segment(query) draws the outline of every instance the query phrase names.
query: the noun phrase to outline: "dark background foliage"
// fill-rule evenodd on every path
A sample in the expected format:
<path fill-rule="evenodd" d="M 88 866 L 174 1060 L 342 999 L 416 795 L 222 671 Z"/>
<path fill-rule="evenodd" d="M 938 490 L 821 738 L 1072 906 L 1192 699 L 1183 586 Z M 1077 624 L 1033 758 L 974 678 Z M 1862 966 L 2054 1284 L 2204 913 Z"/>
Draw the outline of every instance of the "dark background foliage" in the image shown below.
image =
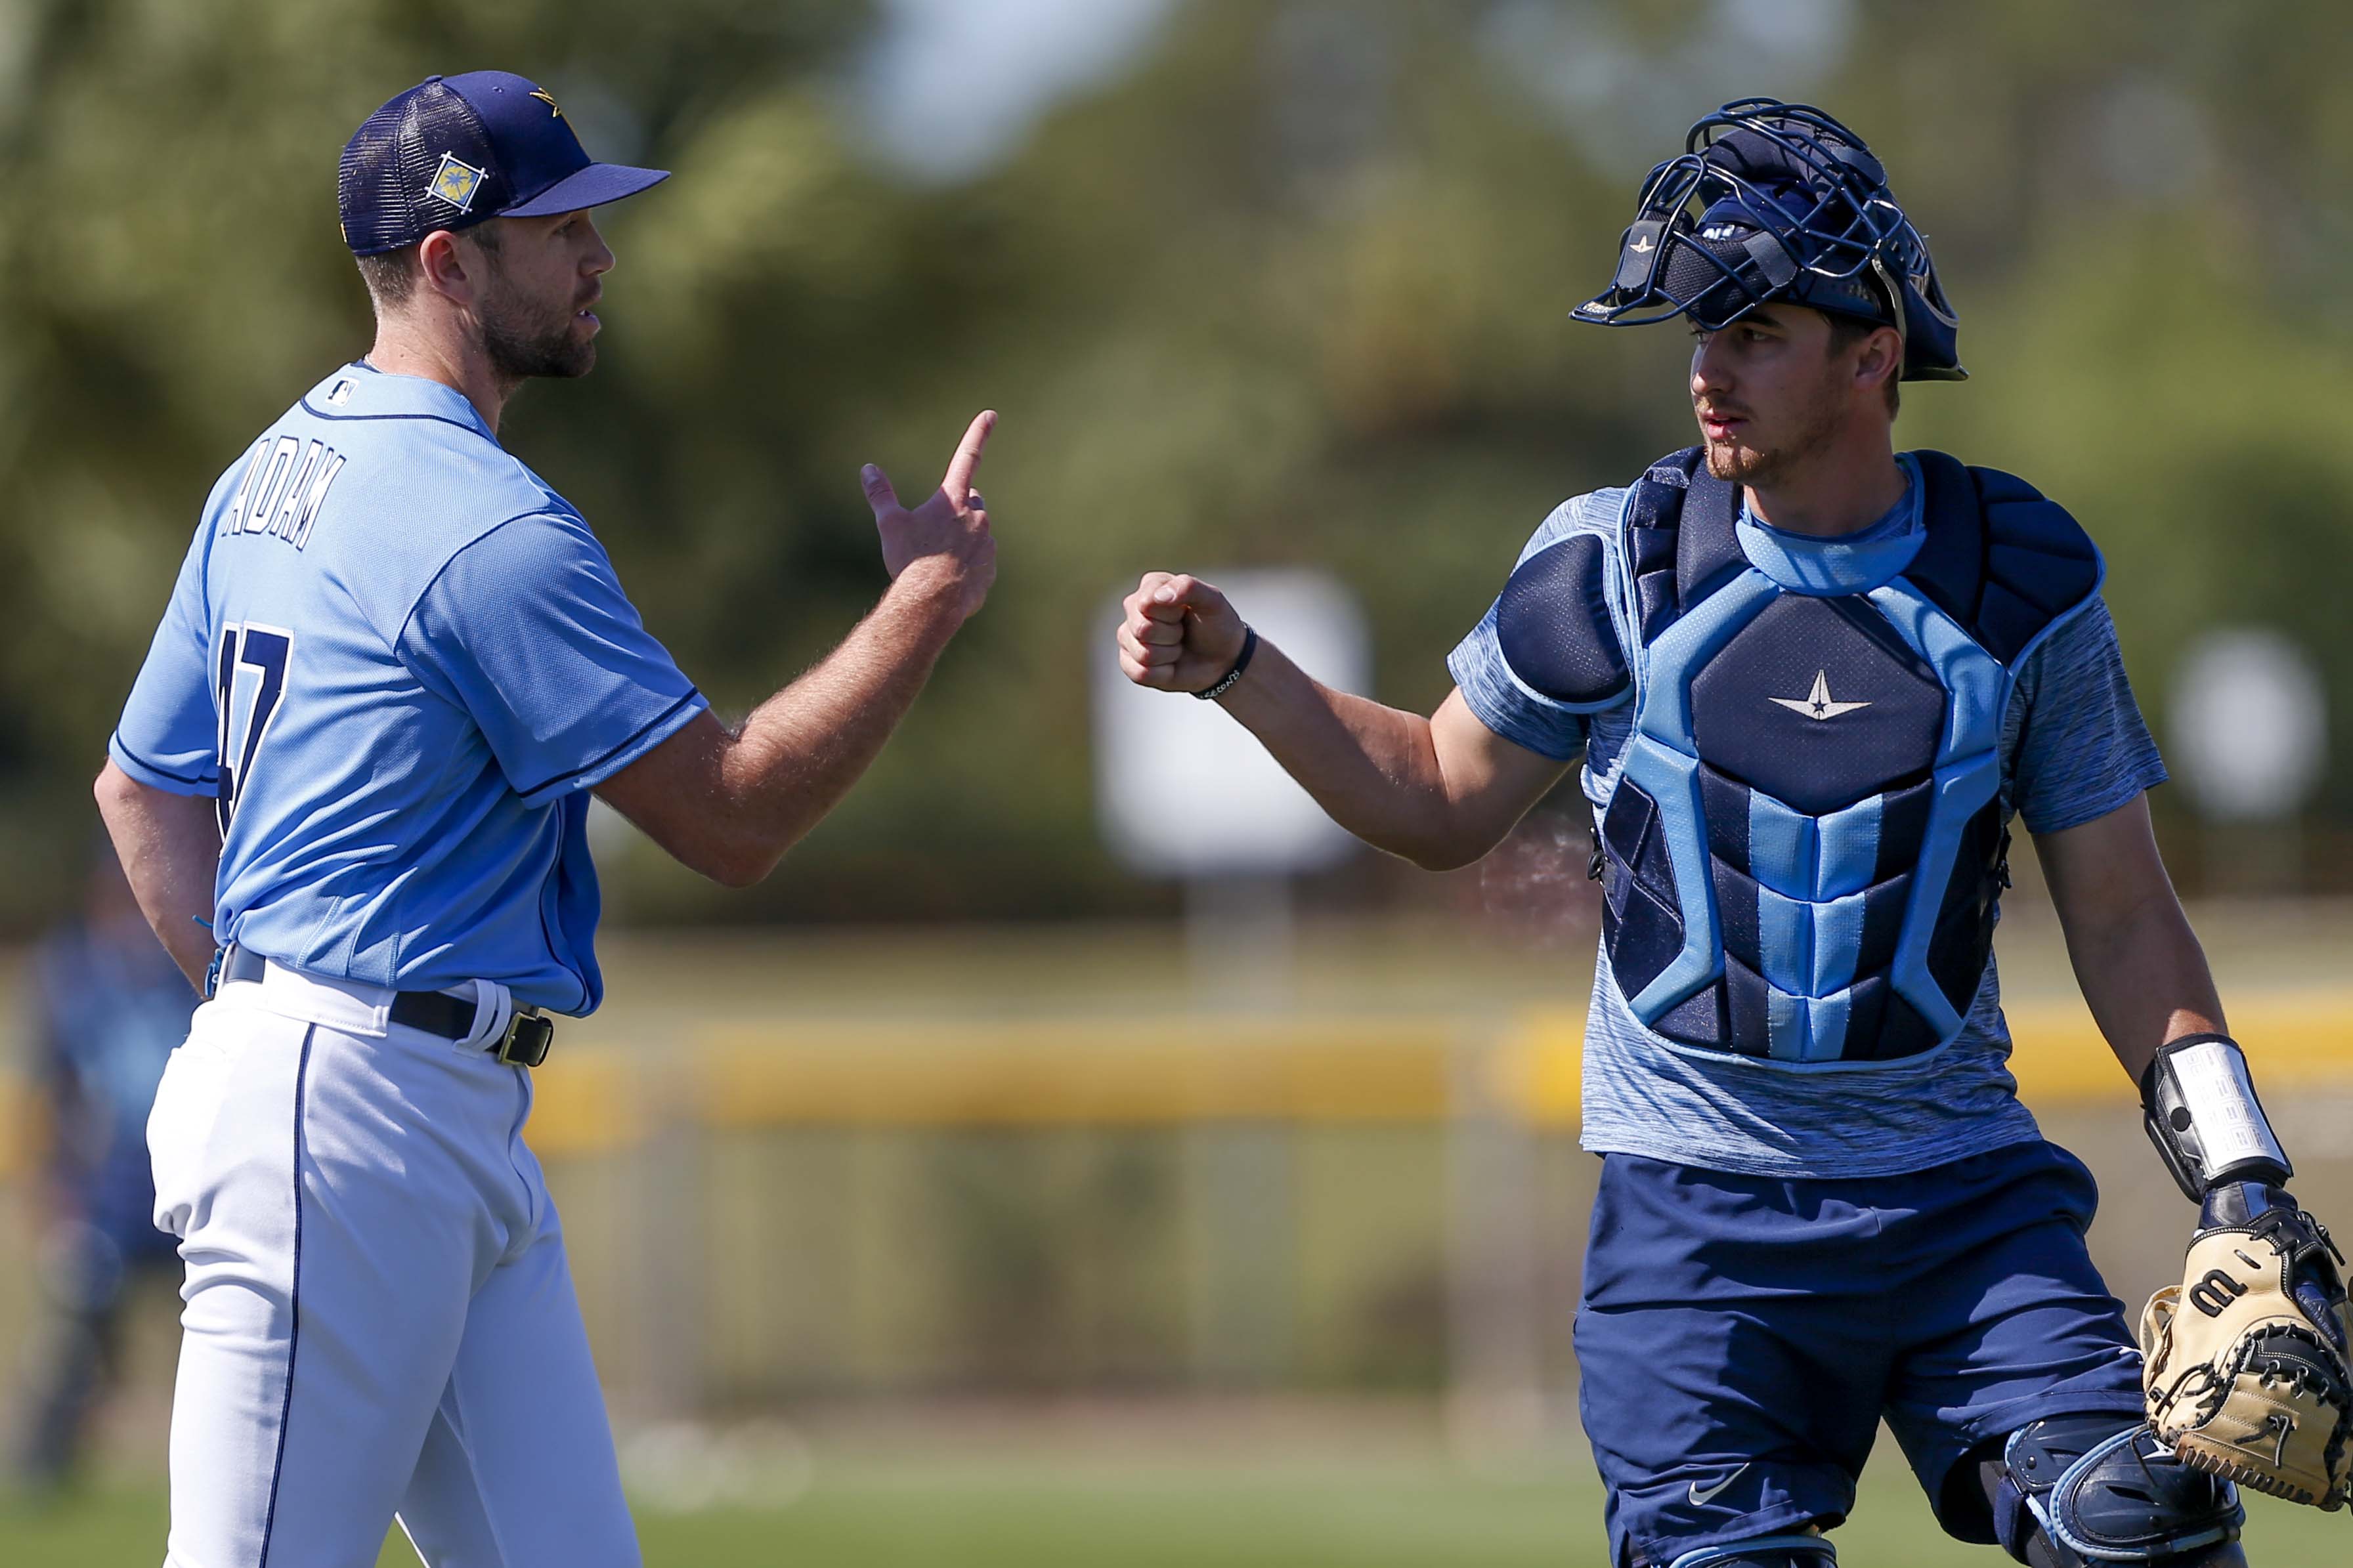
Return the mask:
<path fill-rule="evenodd" d="M 1688 441 L 1680 334 L 1577 329 L 1565 313 L 1602 281 L 1640 176 L 1712 102 L 1754 91 L 1820 100 L 1869 135 L 1937 251 L 1975 381 L 1912 391 L 1900 435 L 2026 474 L 2093 527 L 2141 696 L 2160 721 L 2174 658 L 2192 633 L 2225 622 L 2278 626 L 2332 677 L 2335 733 L 2353 736 L 2341 645 L 2353 551 L 2348 511 L 2348 142 L 2333 133 L 2332 5 L 1777 4 L 1179 4 L 1118 76 L 1064 100 L 999 162 L 948 181 L 885 162 L 863 129 L 893 114 L 863 66 L 885 17 L 852 3 L 285 4 L 280 0 L 23 0 L 0 27 L 0 919 L 21 924 L 52 901 L 89 839 L 87 788 L 207 486 L 259 426 L 368 337 L 364 300 L 333 226 L 334 153 L 373 106 L 425 74 L 498 64 L 547 82 L 598 155 L 675 168 L 671 183 L 607 216 L 616 250 L 600 371 L 586 383 L 527 389 L 505 436 L 596 523 L 650 625 L 723 707 L 747 708 L 834 642 L 882 585 L 856 468 L 879 459 L 906 486 L 928 479 L 975 407 L 1004 411 L 986 483 L 1003 542 L 1001 585 L 866 787 L 756 896 L 720 897 L 640 851 L 610 858 L 622 906 L 647 919 L 1069 915 L 1166 904 L 1099 848 L 1091 800 L 1086 673 L 1104 599 L 1148 565 L 1327 564 L 1362 595 L 1375 629 L 1378 695 L 1423 707 L 1444 694 L 1443 653 L 1481 612 L 1520 542 L 1552 505 Z M 2352 877 L 2353 771 L 2337 765 L 2306 824 L 2309 886 Z M 1366 863 L 1332 875 L 1323 897 L 1415 899 L 1417 879 Z"/>

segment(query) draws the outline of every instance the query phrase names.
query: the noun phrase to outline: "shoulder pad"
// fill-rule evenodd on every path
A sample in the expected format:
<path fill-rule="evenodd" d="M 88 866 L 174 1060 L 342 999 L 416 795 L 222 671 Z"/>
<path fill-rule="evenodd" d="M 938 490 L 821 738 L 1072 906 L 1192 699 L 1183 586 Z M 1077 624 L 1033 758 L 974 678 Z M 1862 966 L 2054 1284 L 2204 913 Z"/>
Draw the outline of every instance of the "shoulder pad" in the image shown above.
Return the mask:
<path fill-rule="evenodd" d="M 1633 588 L 1639 637 L 1648 645 L 1679 613 L 1677 559 L 1681 519 L 1693 473 L 1697 470 L 1702 452 L 1694 447 L 1671 454 L 1652 464 L 1630 489 L 1626 505 L 1622 543 Z"/>
<path fill-rule="evenodd" d="M 1514 570 L 1496 604 L 1496 632 L 1504 660 L 1521 683 L 1555 702 L 1583 710 L 1605 709 L 1624 699 L 1630 689 L 1628 663 L 1609 608 L 1604 587 L 1605 557 L 1601 540 L 1591 534 L 1573 534 L 1532 554 Z"/>
<path fill-rule="evenodd" d="M 1694 446 L 1656 460 L 1631 489 L 1626 510 L 1623 541 L 1633 586 L 1640 640 L 1646 646 L 1653 642 L 1690 603 L 1696 602 L 1746 565 L 1735 527 L 1743 507 L 1740 487 L 1715 479 L 1706 467 L 1704 448 Z"/>
<path fill-rule="evenodd" d="M 2013 660 L 2049 626 L 2082 605 L 2097 590 L 2102 572 L 2098 553 L 2085 531 L 2066 510 L 2013 475 L 1989 468 L 1968 468 L 1944 453 L 1924 450 L 1915 455 L 1927 492 L 1924 509 L 1929 535 L 1905 575 L 2005 665 Z"/>
<path fill-rule="evenodd" d="M 1983 500 L 1987 536 L 1985 582 L 1975 629 L 1990 652 L 2008 662 L 2044 626 L 2089 598 L 2098 586 L 2101 572 L 2097 551 L 2083 527 L 2064 510 L 2014 476 L 1987 468 L 1970 469 Z"/>

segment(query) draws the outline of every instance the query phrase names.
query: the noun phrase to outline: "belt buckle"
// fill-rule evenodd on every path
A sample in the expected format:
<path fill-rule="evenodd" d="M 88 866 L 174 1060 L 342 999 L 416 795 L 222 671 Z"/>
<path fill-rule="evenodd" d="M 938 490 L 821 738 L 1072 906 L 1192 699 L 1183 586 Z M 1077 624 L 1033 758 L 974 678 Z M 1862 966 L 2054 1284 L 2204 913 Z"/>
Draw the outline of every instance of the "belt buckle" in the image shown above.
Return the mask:
<path fill-rule="evenodd" d="M 492 1055 L 503 1064 L 536 1068 L 545 1061 L 554 1034 L 554 1023 L 535 1008 L 517 1006 L 505 1031 L 492 1048 Z"/>

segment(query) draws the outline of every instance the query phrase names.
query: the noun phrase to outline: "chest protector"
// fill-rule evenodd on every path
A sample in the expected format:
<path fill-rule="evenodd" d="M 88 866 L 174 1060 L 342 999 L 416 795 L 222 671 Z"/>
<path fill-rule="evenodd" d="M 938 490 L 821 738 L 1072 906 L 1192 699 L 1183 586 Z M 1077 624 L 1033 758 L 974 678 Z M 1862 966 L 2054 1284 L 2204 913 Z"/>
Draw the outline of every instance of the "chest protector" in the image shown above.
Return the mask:
<path fill-rule="evenodd" d="M 2000 804 L 2001 725 L 2020 660 L 2052 627 L 2093 599 L 2102 576 L 2098 552 L 2071 516 L 2019 479 L 1931 452 L 1915 454 L 1924 530 L 1793 552 L 1742 515 L 1739 487 L 1712 478 L 1696 447 L 1662 460 L 1629 492 L 1620 525 L 1635 718 L 1621 779 L 1599 826 L 1606 958 L 1636 1017 L 1661 1036 L 1693 1046 L 1794 1063 L 1894 1059 L 1936 1048 L 1957 1035 L 1987 965 L 2008 840 Z"/>

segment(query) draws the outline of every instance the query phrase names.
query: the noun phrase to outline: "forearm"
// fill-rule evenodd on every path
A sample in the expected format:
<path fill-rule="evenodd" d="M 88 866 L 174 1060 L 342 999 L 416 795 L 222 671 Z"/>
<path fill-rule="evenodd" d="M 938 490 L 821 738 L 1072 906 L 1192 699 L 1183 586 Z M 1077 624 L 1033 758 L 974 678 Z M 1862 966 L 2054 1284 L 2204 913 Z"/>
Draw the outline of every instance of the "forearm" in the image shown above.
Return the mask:
<path fill-rule="evenodd" d="M 2067 931 L 2069 954 L 2084 996 L 2105 1038 L 2137 1084 L 2161 1045 L 2190 1034 L 2228 1033 L 2221 1005 L 2203 950 L 2170 888 L 2151 891 L 2115 917 L 2079 930 L 2071 924 Z"/>
<path fill-rule="evenodd" d="M 211 800 L 177 795 L 140 784 L 110 762 L 100 774 L 93 792 L 123 870 L 141 909 L 164 946 L 196 989 L 201 990 L 216 943 L 212 930 L 220 846 Z"/>
<path fill-rule="evenodd" d="M 1293 779 L 1342 826 L 1375 847 L 1431 868 L 1446 868 L 1475 859 L 1493 845 L 1462 831 L 1429 718 L 1324 687 L 1309 677 L 1269 641 L 1261 640 L 1243 679 L 1216 701 L 1251 732 Z"/>
<path fill-rule="evenodd" d="M 728 882 L 755 882 L 839 803 L 879 754 L 922 690 L 961 620 L 927 573 L 912 570 L 897 580 L 874 608 L 827 658 L 759 706 L 722 745 L 712 769 L 713 816 L 730 841 Z"/>

